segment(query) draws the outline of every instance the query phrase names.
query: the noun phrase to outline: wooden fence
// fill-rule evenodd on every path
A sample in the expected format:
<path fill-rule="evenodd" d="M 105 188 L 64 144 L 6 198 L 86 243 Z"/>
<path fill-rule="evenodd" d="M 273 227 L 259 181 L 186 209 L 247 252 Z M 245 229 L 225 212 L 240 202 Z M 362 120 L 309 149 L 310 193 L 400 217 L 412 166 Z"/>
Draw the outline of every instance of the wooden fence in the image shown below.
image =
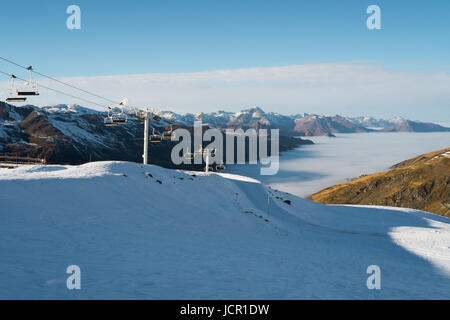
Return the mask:
<path fill-rule="evenodd" d="M 43 165 L 47 164 L 45 159 L 37 158 L 25 157 L 6 155 L 0 155 L 0 162 L 4 163 L 17 164 L 32 164 Z"/>

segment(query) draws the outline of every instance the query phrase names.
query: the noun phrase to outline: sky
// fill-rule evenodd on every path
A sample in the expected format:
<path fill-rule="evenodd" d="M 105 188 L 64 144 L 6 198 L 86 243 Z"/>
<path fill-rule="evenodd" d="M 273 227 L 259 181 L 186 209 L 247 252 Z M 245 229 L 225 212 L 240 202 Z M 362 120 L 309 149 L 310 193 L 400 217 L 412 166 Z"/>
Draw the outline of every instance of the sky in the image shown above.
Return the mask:
<path fill-rule="evenodd" d="M 268 111 L 275 111 L 286 114 L 303 112 L 384 117 L 396 116 L 433 121 L 450 121 L 450 0 L 414 1 L 367 1 L 363 0 L 323 1 L 274 1 L 270 0 L 226 1 L 58 1 L 42 0 L 38 2 L 26 0 L 3 3 L 0 15 L 0 34 L 3 44 L 0 55 L 25 65 L 33 65 L 37 71 L 74 83 L 86 85 L 86 89 L 106 95 L 114 100 L 127 96 L 132 103 L 183 112 L 212 111 L 223 109 L 234 111 L 257 105 Z M 66 8 L 73 3 L 81 7 L 81 30 L 68 30 Z M 367 7 L 374 4 L 381 8 L 381 30 L 370 30 L 366 27 Z M 30 102 L 34 104 L 73 103 L 73 99 L 48 93 Z M 0 70 L 25 76 L 21 70 L 1 61 Z M 5 92 L 7 84 L 1 83 L 0 91 Z M 1 76 L 0 81 L 7 80 L 7 76 Z"/>

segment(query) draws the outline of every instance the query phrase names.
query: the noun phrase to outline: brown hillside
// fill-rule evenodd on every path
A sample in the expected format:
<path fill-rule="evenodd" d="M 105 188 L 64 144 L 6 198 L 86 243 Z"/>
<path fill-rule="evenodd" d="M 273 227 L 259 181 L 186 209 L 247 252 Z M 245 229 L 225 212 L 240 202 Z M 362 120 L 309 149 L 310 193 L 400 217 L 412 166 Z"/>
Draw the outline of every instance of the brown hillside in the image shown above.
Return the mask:
<path fill-rule="evenodd" d="M 323 190 L 309 197 L 309 199 L 326 204 L 344 204 L 377 205 L 403 207 L 423 210 L 450 217 L 450 147 L 443 150 L 432 152 L 400 163 L 392 167 L 392 170 L 362 177 L 346 183 L 339 184 Z"/>

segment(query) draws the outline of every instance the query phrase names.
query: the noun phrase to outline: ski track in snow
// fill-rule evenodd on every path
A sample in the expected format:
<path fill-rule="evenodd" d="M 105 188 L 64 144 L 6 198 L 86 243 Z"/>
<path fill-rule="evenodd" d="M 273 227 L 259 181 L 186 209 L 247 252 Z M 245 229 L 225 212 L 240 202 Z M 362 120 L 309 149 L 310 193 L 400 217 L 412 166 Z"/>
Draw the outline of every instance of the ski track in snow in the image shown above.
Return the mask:
<path fill-rule="evenodd" d="M 177 171 L 125 162 L 98 162 L 77 166 L 21 166 L 15 169 L 0 169 L 0 299 L 57 299 L 282 299 L 394 299 L 450 298 L 450 226 L 448 218 L 410 209 L 362 206 L 327 206 L 268 188 L 255 179 L 232 174 L 205 173 Z M 82 291 L 69 291 L 66 287 L 66 267 L 73 264 L 79 265 L 82 273 Z M 382 273 L 382 290 L 367 290 L 368 265 L 379 265 Z"/>

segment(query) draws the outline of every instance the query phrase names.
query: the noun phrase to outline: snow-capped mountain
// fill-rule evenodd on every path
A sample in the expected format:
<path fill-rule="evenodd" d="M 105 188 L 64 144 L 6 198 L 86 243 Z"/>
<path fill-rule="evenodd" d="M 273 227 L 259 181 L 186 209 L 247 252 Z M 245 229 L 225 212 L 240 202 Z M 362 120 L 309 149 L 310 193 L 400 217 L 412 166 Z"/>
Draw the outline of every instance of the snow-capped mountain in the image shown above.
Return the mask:
<path fill-rule="evenodd" d="M 349 120 L 360 126 L 368 128 L 378 129 L 379 128 L 383 128 L 392 125 L 396 120 L 395 118 L 388 120 L 380 119 L 372 118 L 374 117 L 360 116 L 362 117 L 349 118 Z"/>
<path fill-rule="evenodd" d="M 40 108 L 33 106 L 16 107 L 0 101 L 0 153 L 45 158 L 51 163 L 64 163 L 77 164 L 92 160 L 112 160 L 141 161 L 143 129 L 143 123 L 130 117 L 127 125 L 110 128 L 105 127 L 103 121 L 106 114 L 76 105 L 59 105 Z M 281 140 L 280 145 L 283 151 L 311 142 L 292 137 L 320 135 L 332 136 L 337 133 L 352 133 L 373 131 L 358 123 L 375 123 L 369 119 L 354 120 L 337 115 L 332 117 L 306 114 L 288 115 L 263 111 L 259 106 L 234 113 L 223 111 L 182 115 L 169 111 L 159 111 L 160 121 L 151 121 L 150 125 L 158 133 L 168 130 L 169 124 L 173 124 L 175 128 L 180 127 L 192 128 L 196 120 L 200 120 L 209 127 L 224 129 L 244 129 L 253 128 L 280 129 Z M 450 129 L 432 124 L 403 120 L 383 129 L 385 131 L 446 131 Z M 172 142 L 165 142 L 160 144 L 150 144 L 151 163 L 166 166 L 170 164 L 169 156 Z M 381 125 L 380 119 L 377 125 Z"/>
<path fill-rule="evenodd" d="M 109 128 L 104 126 L 105 113 L 92 110 L 75 105 L 60 105 L 41 108 L 33 106 L 16 107 L 0 102 L 0 152 L 12 155 L 26 156 L 46 159 L 48 163 L 68 163 L 75 164 L 90 161 L 112 159 L 141 162 L 142 149 L 143 123 L 130 118 L 128 125 Z M 169 152 L 170 148 L 170 142 L 163 144 L 149 146 L 154 153 L 152 159 L 153 163 L 164 164 L 170 160 Z M 158 124 L 152 120 L 151 124 L 160 132 L 164 129 L 165 120 Z"/>
<path fill-rule="evenodd" d="M 125 162 L 97 162 L 78 166 L 24 166 L 14 169 L 0 169 L 0 212 L 2 216 L 0 250 L 0 299 L 300 299 L 450 299 L 450 219 L 415 210 L 383 207 L 325 206 L 265 187 L 259 181 L 236 175 L 177 171 Z M 81 290 L 68 290 L 66 267 L 77 264 L 81 270 Z M 381 273 L 381 290 L 368 290 L 368 266 L 378 266 Z"/>
<path fill-rule="evenodd" d="M 331 116 L 326 116 L 306 113 L 291 115 L 284 115 L 272 112 L 265 112 L 259 107 L 253 107 L 236 113 L 223 111 L 208 113 L 187 114 L 181 115 L 171 112 L 161 112 L 161 116 L 168 121 L 175 121 L 187 125 L 192 126 L 194 121 L 200 120 L 212 127 L 219 128 L 237 128 L 245 129 L 252 128 L 256 129 L 263 128 L 278 128 L 283 135 L 292 136 L 313 136 L 320 135 L 333 136 L 337 133 L 354 133 L 378 131 L 386 128 L 386 131 L 434 132 L 435 131 L 446 131 L 450 129 L 434 124 L 408 120 L 398 117 L 386 120 L 382 119 L 376 119 L 372 117 L 344 117 L 339 115 Z M 405 123 L 410 123 L 407 129 Z"/>
<path fill-rule="evenodd" d="M 333 117 L 312 115 L 299 119 L 295 119 L 295 127 L 293 131 L 301 135 L 306 136 L 334 136 L 335 133 L 349 133 L 370 132 L 371 130 L 364 127 L 358 125 L 351 121 L 347 118 L 337 115 Z"/>
<path fill-rule="evenodd" d="M 366 128 L 379 130 L 391 132 L 441 132 L 450 131 L 450 128 L 445 127 L 437 124 L 425 122 L 417 121 L 413 121 L 406 119 L 402 117 L 395 117 L 387 120 L 381 119 L 376 119 L 372 117 L 358 117 L 349 119 L 358 125 Z"/>
<path fill-rule="evenodd" d="M 333 117 L 329 117 L 309 114 L 306 113 L 293 115 L 284 115 L 272 112 L 265 112 L 259 107 L 253 107 L 236 113 L 220 111 L 219 112 L 191 114 L 178 115 L 172 112 L 162 112 L 161 116 L 167 120 L 173 120 L 178 121 L 186 125 L 192 125 L 193 121 L 197 120 L 201 120 L 212 127 L 219 128 L 250 129 L 249 128 L 259 129 L 263 128 L 268 129 L 272 128 L 279 129 L 282 134 L 290 136 L 296 136 L 301 135 L 306 136 L 323 135 L 327 135 L 331 136 L 335 133 L 345 133 L 366 132 L 371 131 L 361 127 L 344 117 L 337 115 Z"/>
<path fill-rule="evenodd" d="M 92 110 L 75 105 L 60 105 L 41 108 L 31 106 L 17 107 L 0 102 L 0 152 L 5 154 L 46 159 L 48 163 L 61 164 L 80 164 L 88 161 L 111 160 L 142 161 L 143 137 L 144 128 L 143 122 L 129 116 L 127 124 L 113 128 L 104 126 L 105 113 Z M 169 124 L 173 124 L 173 130 L 182 127 L 191 130 L 195 120 L 203 117 L 206 121 L 210 122 L 209 126 L 219 127 L 232 116 L 224 112 L 209 114 L 185 115 L 181 116 L 171 112 L 161 112 L 159 121 L 151 120 L 150 125 L 157 134 L 169 129 Z M 170 157 L 171 151 L 175 142 L 165 141 L 163 142 L 149 145 L 150 162 L 168 167 L 173 167 Z M 304 144 L 311 144 L 311 141 L 281 135 L 280 140 L 280 151 L 285 151 Z"/>
<path fill-rule="evenodd" d="M 391 132 L 438 132 L 449 131 L 450 133 L 450 128 L 443 127 L 437 124 L 431 123 L 420 122 L 403 119 L 399 120 L 393 123 L 393 124 L 382 129 L 382 131 Z"/>

